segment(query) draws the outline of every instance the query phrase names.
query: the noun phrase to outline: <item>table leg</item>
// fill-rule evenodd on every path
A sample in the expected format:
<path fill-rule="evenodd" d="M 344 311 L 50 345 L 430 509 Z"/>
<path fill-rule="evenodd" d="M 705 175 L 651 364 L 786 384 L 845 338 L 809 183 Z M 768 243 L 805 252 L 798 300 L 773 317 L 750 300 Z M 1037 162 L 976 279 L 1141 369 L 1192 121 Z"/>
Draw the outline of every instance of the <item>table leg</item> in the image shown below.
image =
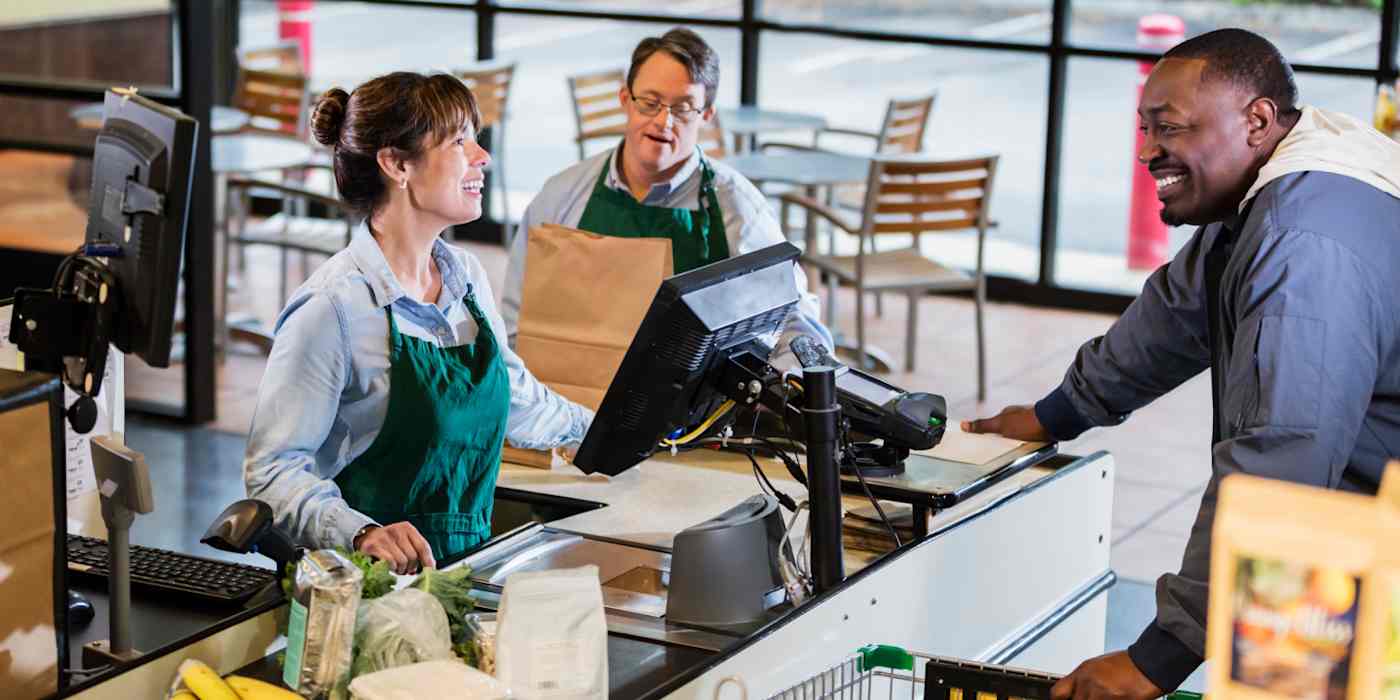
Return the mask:
<path fill-rule="evenodd" d="M 912 519 L 913 535 L 916 540 L 926 537 L 929 533 L 929 521 L 933 513 L 931 508 L 926 505 L 920 504 L 914 504 L 912 507 Z"/>

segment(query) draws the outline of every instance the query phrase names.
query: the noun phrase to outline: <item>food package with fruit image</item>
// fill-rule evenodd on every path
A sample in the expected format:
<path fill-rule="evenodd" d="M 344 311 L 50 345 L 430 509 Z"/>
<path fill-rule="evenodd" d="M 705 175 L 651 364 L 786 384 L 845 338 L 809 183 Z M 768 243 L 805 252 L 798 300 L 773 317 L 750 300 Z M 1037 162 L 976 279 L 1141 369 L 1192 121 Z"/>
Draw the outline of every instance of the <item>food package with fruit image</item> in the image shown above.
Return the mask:
<path fill-rule="evenodd" d="M 1300 700 L 1360 700 L 1354 685 L 1359 603 L 1362 579 L 1373 570 L 1377 557 L 1379 527 L 1375 498 L 1244 475 L 1233 475 L 1222 481 L 1213 534 L 1206 654 L 1210 664 L 1209 693 L 1212 698 L 1238 699 L 1293 698 Z"/>
<path fill-rule="evenodd" d="M 1385 472 L 1378 496 L 1378 518 L 1381 529 L 1376 564 L 1363 585 L 1357 643 L 1358 669 L 1356 686 L 1359 692 L 1358 700 L 1400 700 L 1400 462 L 1392 462 Z"/>

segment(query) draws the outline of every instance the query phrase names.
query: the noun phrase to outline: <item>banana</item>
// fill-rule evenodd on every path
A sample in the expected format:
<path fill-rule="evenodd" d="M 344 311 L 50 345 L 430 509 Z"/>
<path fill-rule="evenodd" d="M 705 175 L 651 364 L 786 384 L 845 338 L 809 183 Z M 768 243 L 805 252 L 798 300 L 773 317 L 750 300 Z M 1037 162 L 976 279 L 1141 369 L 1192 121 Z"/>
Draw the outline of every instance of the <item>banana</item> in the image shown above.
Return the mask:
<path fill-rule="evenodd" d="M 242 700 L 301 700 L 300 696 L 291 691 L 265 681 L 234 675 L 230 675 L 223 680 L 239 695 Z"/>
<path fill-rule="evenodd" d="M 186 690 L 181 690 L 170 696 L 168 700 L 198 700 L 197 696 L 190 691 Z"/>
<path fill-rule="evenodd" d="M 187 687 L 201 700 L 241 700 L 238 694 L 211 668 L 203 662 L 193 659 L 186 659 L 179 665 L 179 675 Z"/>

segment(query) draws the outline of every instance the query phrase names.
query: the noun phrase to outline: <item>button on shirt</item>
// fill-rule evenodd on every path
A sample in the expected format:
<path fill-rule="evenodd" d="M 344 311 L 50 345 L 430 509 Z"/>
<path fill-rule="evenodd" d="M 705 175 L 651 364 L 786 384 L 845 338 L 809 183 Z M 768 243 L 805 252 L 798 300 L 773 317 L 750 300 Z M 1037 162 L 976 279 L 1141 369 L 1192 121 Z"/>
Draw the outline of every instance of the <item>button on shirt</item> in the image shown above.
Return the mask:
<path fill-rule="evenodd" d="M 631 194 L 620 175 L 614 148 L 584 160 L 550 178 L 526 210 L 512 243 L 502 302 L 502 311 L 510 343 L 514 347 L 519 318 L 527 250 L 527 232 L 533 227 L 547 223 L 576 228 L 604 166 L 610 167 L 605 186 Z M 721 161 L 710 159 L 708 163 L 713 170 L 716 194 L 723 216 L 725 236 L 731 255 L 744 254 L 786 241 L 779 223 L 761 192 L 741 174 Z M 701 155 L 698 150 L 670 180 L 653 185 L 640 203 L 649 206 L 696 210 L 700 208 Z M 819 320 L 819 303 L 816 295 L 808 292 L 805 275 L 794 265 L 795 282 L 799 295 L 798 306 L 788 318 L 784 332 L 777 342 L 778 355 L 787 356 L 787 342 L 796 334 L 810 335 L 832 347 L 831 335 Z"/>
<path fill-rule="evenodd" d="M 387 308 L 391 306 L 401 333 L 449 347 L 473 343 L 479 331 L 462 298 L 472 292 L 498 339 L 506 335 L 481 263 L 469 253 L 437 240 L 431 253 L 443 279 L 438 303 L 423 303 L 406 295 L 365 224 L 359 225 L 349 246 L 322 265 L 292 296 L 276 322 L 274 343 L 260 390 L 244 463 L 247 494 L 271 504 L 278 524 L 304 546 L 350 546 L 354 534 L 372 520 L 349 507 L 332 479 L 374 442 L 384 421 L 389 399 L 389 353 Z M 513 351 L 501 344 L 511 389 L 507 436 L 512 444 L 527 448 L 544 449 L 581 441 L 592 418 L 592 412 L 563 398 L 536 380 Z"/>

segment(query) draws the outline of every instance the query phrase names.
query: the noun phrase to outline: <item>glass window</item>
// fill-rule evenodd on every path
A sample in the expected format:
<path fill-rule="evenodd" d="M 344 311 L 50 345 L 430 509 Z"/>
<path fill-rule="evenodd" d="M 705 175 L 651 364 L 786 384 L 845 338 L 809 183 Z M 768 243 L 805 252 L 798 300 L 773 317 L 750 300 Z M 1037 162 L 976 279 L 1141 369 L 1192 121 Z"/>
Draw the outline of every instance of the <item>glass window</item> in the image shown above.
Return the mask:
<path fill-rule="evenodd" d="M 1050 0 L 1009 3 L 953 3 L 934 0 L 828 0 L 821 2 L 806 0 L 764 0 L 761 6 L 765 16 L 774 20 L 835 26 L 846 28 L 906 33 L 950 35 L 986 40 L 1043 43 L 1048 42 L 1052 17 Z M 899 46 L 886 46 L 875 50 L 898 55 Z"/>
<path fill-rule="evenodd" d="M 91 147 L 102 122 L 101 101 L 91 101 L 23 97 L 0 94 L 0 134 L 4 134 L 6 138 L 38 143 Z"/>
<path fill-rule="evenodd" d="M 80 2 L 10 1 L 0 3 L 0 72 L 25 78 L 58 81 L 87 81 L 111 84 L 170 87 L 173 81 L 174 32 L 171 0 L 87 0 Z"/>
<path fill-rule="evenodd" d="M 1069 35 L 1074 44 L 1122 48 L 1151 48 L 1139 44 L 1138 31 L 1140 19 L 1154 13 L 1165 13 L 1184 22 L 1185 37 L 1224 27 L 1241 27 L 1257 32 L 1274 42 L 1291 62 L 1301 63 L 1375 68 L 1380 34 L 1380 0 L 1293 0 L 1286 2 L 1271 0 L 1202 0 L 1198 2 L 1157 2 L 1151 10 L 1138 3 L 1127 3 L 1116 0 L 1074 0 Z"/>
<path fill-rule="evenodd" d="M 504 7 L 521 6 L 554 8 L 567 10 L 656 14 L 702 17 L 738 17 L 742 11 L 741 0 L 683 0 L 676 2 L 657 3 L 653 0 L 545 0 L 514 2 L 508 0 L 498 3 Z"/>
<path fill-rule="evenodd" d="M 1156 264 L 1146 259 L 1134 269 L 1129 266 L 1129 240 L 1134 202 L 1132 179 L 1136 167 L 1136 107 L 1139 72 L 1136 62 L 1115 60 L 1080 58 L 1070 60 L 1059 196 L 1060 200 L 1055 283 L 1061 286 L 1136 295 Z M 1303 102 L 1323 108 L 1347 113 L 1369 122 L 1374 84 L 1366 79 L 1301 74 L 1297 76 Z M 1151 209 L 1140 229 L 1139 240 L 1148 241 L 1163 231 L 1154 215 L 1161 207 L 1150 190 L 1141 203 Z M 1166 245 L 1163 261 L 1174 255 L 1196 230 L 1192 225 L 1165 229 Z"/>
<path fill-rule="evenodd" d="M 992 273 L 1034 280 L 1038 273 L 1049 60 L 1039 55 L 858 41 L 773 32 L 763 37 L 759 103 L 763 108 L 823 115 L 832 127 L 879 131 L 889 99 L 915 97 L 937 92 L 923 147 L 931 155 L 949 158 L 996 153 L 1001 155 L 990 212 L 1000 226 L 990 231 L 986 251 L 986 269 Z M 975 235 L 951 233 L 922 236 L 925 252 L 949 264 L 970 268 L 975 266 Z M 823 139 L 822 146 L 864 153 L 872 152 L 872 142 Z M 813 63 L 831 55 L 850 57 L 840 64 L 828 63 L 814 70 Z M 907 240 L 889 240 L 891 246 L 908 245 Z M 905 53 L 901 59 L 891 59 L 896 49 Z M 804 135 L 772 139 L 791 141 Z"/>
<path fill-rule="evenodd" d="M 492 154 L 506 159 L 504 180 L 511 197 L 510 213 L 516 219 L 548 178 L 579 160 L 575 137 L 577 128 L 567 77 L 614 69 L 625 71 L 636 44 L 645 37 L 662 35 L 670 25 L 571 18 L 551 18 L 503 14 L 497 17 L 497 58 L 517 62 L 512 85 L 503 153 Z M 739 90 L 739 34 L 738 30 L 693 27 L 720 56 L 721 78 L 716 102 L 721 106 L 737 105 Z M 605 141 L 588 148 L 590 154 L 606 146 Z"/>
<path fill-rule="evenodd" d="M 449 71 L 476 61 L 476 13 L 470 5 L 459 9 L 404 7 L 362 2 L 319 2 L 309 11 L 309 29 L 297 25 L 298 16 L 279 15 L 277 3 L 267 0 L 244 0 L 240 7 L 239 50 L 242 63 L 249 66 L 307 73 L 309 89 L 314 95 L 336 86 L 349 90 L 371 78 L 400 69 L 420 72 Z M 302 70 L 295 71 L 298 60 Z"/>

